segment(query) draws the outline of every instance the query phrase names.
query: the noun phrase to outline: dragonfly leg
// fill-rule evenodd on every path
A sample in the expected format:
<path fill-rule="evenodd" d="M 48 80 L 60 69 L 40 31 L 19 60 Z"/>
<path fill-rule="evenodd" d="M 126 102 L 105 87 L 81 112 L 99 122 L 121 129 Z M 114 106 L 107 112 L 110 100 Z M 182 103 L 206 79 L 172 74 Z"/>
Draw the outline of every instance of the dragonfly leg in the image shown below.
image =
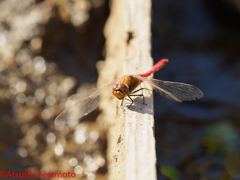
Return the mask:
<path fill-rule="evenodd" d="M 131 101 L 130 99 L 125 98 L 126 100 Z"/>
<path fill-rule="evenodd" d="M 142 96 L 143 98 L 143 105 L 148 105 L 145 103 L 145 99 L 143 94 L 139 94 L 135 95 L 128 95 L 131 96 Z"/>
<path fill-rule="evenodd" d="M 129 107 L 128 108 L 129 110 L 132 105 L 133 103 L 134 102 L 130 96 L 129 94 L 128 96 L 131 101 L 131 103 Z"/>
<path fill-rule="evenodd" d="M 123 112 L 124 112 L 123 103 L 124 100 L 123 99 L 120 105 L 120 107 L 121 107 Z"/>
<path fill-rule="evenodd" d="M 143 90 L 145 89 L 150 91 L 150 89 L 145 88 L 141 88 L 131 93 L 132 94 L 133 94 L 141 90 Z M 143 91 L 142 92 L 143 95 Z"/>
<path fill-rule="evenodd" d="M 142 96 L 143 98 L 143 105 L 148 105 L 145 103 L 145 99 L 143 94 L 143 90 L 145 89 L 150 91 L 150 89 L 144 88 L 141 88 L 137 90 L 133 92 L 132 92 L 130 96 Z M 132 95 L 135 93 L 141 90 L 142 92 L 142 94 L 138 95 Z"/>

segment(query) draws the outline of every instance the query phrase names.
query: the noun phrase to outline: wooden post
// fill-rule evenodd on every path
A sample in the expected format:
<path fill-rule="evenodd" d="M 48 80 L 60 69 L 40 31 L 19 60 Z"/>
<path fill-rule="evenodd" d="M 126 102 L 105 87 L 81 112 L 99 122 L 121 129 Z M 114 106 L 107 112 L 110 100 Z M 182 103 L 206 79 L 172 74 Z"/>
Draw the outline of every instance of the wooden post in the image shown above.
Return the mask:
<path fill-rule="evenodd" d="M 111 93 L 105 95 L 100 104 L 100 108 L 103 112 L 98 118 L 98 122 L 107 129 L 108 135 L 108 148 L 107 155 L 109 166 L 109 180 L 156 180 L 156 160 L 155 145 L 154 130 L 153 103 L 152 92 L 145 90 L 144 94 L 147 105 L 143 105 L 141 97 L 134 99 L 134 105 L 129 109 L 125 107 L 125 113 L 119 106 L 121 101 L 117 100 Z M 150 51 L 151 49 L 151 0 L 112 0 L 110 4 L 111 12 L 104 31 L 106 39 L 106 59 L 103 66 L 99 66 L 100 74 L 98 84 L 100 86 L 110 83 L 115 79 L 128 74 L 134 74 L 143 73 L 150 69 L 153 64 Z M 147 87 L 143 83 L 141 87 Z"/>

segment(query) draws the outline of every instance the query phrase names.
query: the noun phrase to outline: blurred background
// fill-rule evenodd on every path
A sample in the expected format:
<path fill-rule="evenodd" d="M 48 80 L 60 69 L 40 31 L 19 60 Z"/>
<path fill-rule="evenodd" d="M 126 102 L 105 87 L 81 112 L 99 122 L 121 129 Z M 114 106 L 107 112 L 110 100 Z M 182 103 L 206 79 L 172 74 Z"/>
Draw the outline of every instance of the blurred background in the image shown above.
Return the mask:
<path fill-rule="evenodd" d="M 76 172 L 78 179 L 99 180 L 107 180 L 107 164 L 106 155 L 107 141 L 105 133 L 94 121 L 100 112 L 95 111 L 85 118 L 74 129 L 67 126 L 55 127 L 54 122 L 56 115 L 64 109 L 64 105 L 69 95 L 74 94 L 84 88 L 90 88 L 94 86 L 98 76 L 96 64 L 99 60 L 103 60 L 105 55 L 103 28 L 109 14 L 109 0 L 24 0 L 19 4 L 19 0 L 0 0 L 0 171 L 9 171 L 22 172 L 33 171 L 56 172 Z M 154 95 L 155 117 L 155 126 L 158 179 L 209 180 L 225 180 L 235 177 L 240 174 L 239 148 L 240 108 L 240 47 L 240 2 L 236 0 L 152 0 L 152 56 L 155 63 L 164 58 L 168 58 L 169 62 L 164 68 L 154 74 L 157 79 L 194 84 L 203 91 L 204 97 L 198 101 L 179 103 L 170 101 L 161 97 L 157 94 Z"/>

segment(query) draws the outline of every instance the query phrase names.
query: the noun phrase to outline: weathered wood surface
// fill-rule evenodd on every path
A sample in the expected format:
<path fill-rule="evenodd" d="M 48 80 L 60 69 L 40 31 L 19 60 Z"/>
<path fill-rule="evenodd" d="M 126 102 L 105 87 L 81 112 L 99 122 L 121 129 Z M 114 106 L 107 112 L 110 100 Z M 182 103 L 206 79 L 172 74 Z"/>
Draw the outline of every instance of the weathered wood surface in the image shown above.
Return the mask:
<path fill-rule="evenodd" d="M 109 179 L 120 180 L 156 180 L 156 160 L 155 145 L 154 130 L 153 107 L 153 99 L 151 91 L 143 91 L 147 105 L 143 105 L 141 97 L 134 99 L 134 104 L 130 109 L 126 108 L 124 113 L 120 107 L 120 101 L 115 98 L 112 94 L 106 94 L 99 106 L 103 111 L 98 120 L 103 127 L 107 129 L 108 135 L 108 148 L 107 155 L 109 166 Z M 110 7 L 111 12 L 104 31 L 106 39 L 106 58 L 104 65 L 100 66 L 100 74 L 98 84 L 100 86 L 104 85 L 123 75 L 143 73 L 150 69 L 153 64 L 150 51 L 151 51 L 151 0 L 111 0 Z M 146 87 L 143 83 L 141 87 Z"/>

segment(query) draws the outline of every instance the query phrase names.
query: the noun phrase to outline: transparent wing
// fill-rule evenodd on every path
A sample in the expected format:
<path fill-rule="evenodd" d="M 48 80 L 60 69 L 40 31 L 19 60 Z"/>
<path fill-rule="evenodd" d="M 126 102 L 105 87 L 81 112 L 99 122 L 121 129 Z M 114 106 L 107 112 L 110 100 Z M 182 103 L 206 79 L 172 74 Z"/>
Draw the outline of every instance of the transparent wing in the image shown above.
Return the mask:
<path fill-rule="evenodd" d="M 55 122 L 56 125 L 60 125 L 68 123 L 70 126 L 73 125 L 77 124 L 79 118 L 80 118 L 88 114 L 98 107 L 101 95 L 103 93 L 110 87 L 113 85 L 118 83 L 120 79 L 118 79 L 112 82 L 113 83 L 108 84 L 101 88 L 97 88 L 93 89 L 86 93 L 82 94 L 78 94 L 70 96 L 66 103 L 67 109 L 65 110 L 56 117 Z"/>
<path fill-rule="evenodd" d="M 137 75 L 133 75 L 137 78 L 141 80 L 145 83 L 145 82 L 151 85 L 156 91 L 158 93 L 162 96 L 168 99 L 173 100 L 180 102 L 185 101 L 190 101 L 194 100 L 199 99 L 202 97 L 203 97 L 203 92 L 195 86 L 188 84 L 175 82 L 163 81 L 151 78 L 142 77 Z"/>

